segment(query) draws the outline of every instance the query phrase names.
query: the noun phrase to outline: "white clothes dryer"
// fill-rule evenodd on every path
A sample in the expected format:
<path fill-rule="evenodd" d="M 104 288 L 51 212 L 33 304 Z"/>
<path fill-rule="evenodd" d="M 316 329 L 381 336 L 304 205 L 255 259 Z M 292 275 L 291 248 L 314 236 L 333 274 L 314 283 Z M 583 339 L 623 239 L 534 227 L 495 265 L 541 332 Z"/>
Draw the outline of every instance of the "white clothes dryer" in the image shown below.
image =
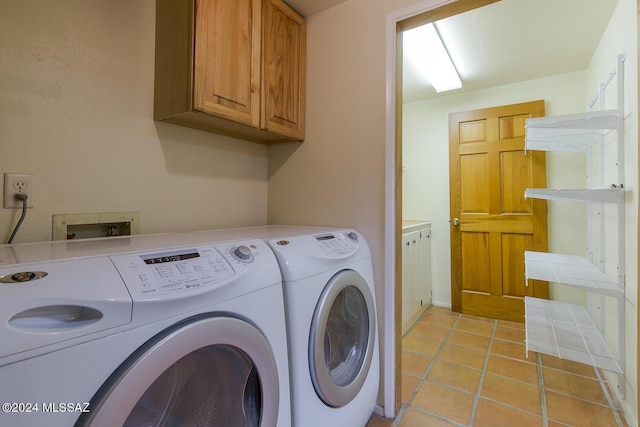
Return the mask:
<path fill-rule="evenodd" d="M 194 244 L 192 235 L 172 234 L 0 246 L 0 405 L 0 425 L 23 426 L 185 426 L 189 425 L 291 427 L 288 355 L 281 277 L 275 257 L 265 242 L 258 239 L 229 241 L 234 235 L 222 233 L 214 240 Z"/>
<path fill-rule="evenodd" d="M 313 234 L 281 237 L 267 240 L 279 262 L 283 278 L 289 330 L 292 385 L 292 400 L 293 421 L 295 425 L 309 427 L 330 425 L 336 427 L 365 426 L 374 409 L 379 385 L 379 359 L 375 296 L 371 255 L 365 239 L 355 230 L 317 231 Z"/>
<path fill-rule="evenodd" d="M 379 384 L 379 355 L 373 272 L 370 250 L 363 236 L 353 229 L 336 230 L 325 228 L 286 226 L 248 227 L 235 233 L 264 239 L 273 250 L 279 263 L 283 279 L 288 325 L 293 424 L 297 427 L 361 427 L 366 424 L 375 408 Z M 210 238 L 220 232 L 211 231 L 199 233 Z"/>

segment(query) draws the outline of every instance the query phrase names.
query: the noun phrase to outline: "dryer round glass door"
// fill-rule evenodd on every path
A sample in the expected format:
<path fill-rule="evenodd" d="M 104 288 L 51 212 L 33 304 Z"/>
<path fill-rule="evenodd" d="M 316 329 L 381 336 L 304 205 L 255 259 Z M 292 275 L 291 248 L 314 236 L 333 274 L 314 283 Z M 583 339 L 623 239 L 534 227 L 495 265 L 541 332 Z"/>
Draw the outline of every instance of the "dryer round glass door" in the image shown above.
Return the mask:
<path fill-rule="evenodd" d="M 311 326 L 309 349 L 311 377 L 317 394 L 325 404 L 334 407 L 344 406 L 356 397 L 363 385 L 369 372 L 375 344 L 375 311 L 373 297 L 366 280 L 354 270 L 343 270 L 332 277 L 325 287 L 317 304 Z"/>
<path fill-rule="evenodd" d="M 80 419 L 78 425 L 105 426 L 121 425 L 126 426 L 186 426 L 190 425 L 255 427 L 276 425 L 278 416 L 279 394 L 277 366 L 270 345 L 266 339 L 256 328 L 238 319 L 221 317 L 211 317 L 189 323 L 160 335 L 134 353 L 112 376 L 91 402 L 92 413 L 85 419 Z"/>

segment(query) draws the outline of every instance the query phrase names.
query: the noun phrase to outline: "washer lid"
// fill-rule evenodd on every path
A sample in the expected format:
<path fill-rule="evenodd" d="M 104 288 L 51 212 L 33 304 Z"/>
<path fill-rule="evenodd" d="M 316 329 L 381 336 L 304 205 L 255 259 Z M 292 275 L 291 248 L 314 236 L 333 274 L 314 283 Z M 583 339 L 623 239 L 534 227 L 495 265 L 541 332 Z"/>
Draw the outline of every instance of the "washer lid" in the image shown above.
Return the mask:
<path fill-rule="evenodd" d="M 131 322 L 132 308 L 132 300 L 119 274 L 107 257 L 99 257 L 34 264 L 25 264 L 0 268 L 0 313 L 1 318 L 0 331 L 0 365 L 6 362 L 2 359 L 26 352 L 31 351 L 27 357 L 50 351 L 52 345 L 87 336 Z"/>

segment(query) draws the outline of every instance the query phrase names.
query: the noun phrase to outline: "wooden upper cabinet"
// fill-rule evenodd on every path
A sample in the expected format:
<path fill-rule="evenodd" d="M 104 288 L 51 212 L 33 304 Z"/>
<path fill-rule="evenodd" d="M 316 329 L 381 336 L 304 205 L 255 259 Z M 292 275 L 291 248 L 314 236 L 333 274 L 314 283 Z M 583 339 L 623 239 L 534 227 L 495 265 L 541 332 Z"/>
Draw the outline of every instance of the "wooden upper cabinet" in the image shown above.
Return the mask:
<path fill-rule="evenodd" d="M 263 143 L 287 140 L 304 140 L 304 120 L 306 25 L 304 20 L 280 0 L 157 0 L 156 15 L 156 58 L 154 119 Z"/>
<path fill-rule="evenodd" d="M 265 129 L 300 140 L 304 139 L 304 114 L 306 78 L 306 21 L 280 0 L 264 0 L 263 21 L 263 73 L 262 122 Z"/>
<path fill-rule="evenodd" d="M 194 97 L 194 109 L 205 113 L 212 114 L 257 127 L 259 126 L 260 90 L 260 39 L 261 21 L 260 16 L 261 0 L 196 0 L 195 60 L 194 79 L 195 84 Z"/>

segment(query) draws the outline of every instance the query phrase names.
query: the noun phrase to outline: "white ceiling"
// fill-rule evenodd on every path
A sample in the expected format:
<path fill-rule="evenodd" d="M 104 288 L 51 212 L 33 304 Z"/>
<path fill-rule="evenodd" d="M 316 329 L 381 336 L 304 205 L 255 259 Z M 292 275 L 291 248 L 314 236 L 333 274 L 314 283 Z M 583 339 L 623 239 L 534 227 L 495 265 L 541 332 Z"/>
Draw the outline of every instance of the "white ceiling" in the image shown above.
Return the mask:
<path fill-rule="evenodd" d="M 463 83 L 463 89 L 444 93 L 439 96 L 524 81 L 586 69 L 618 0 L 503 0 L 493 4 L 439 21 L 436 26 L 457 68 Z M 405 60 L 403 67 L 404 102 L 433 97 L 439 95 L 426 83 L 421 81 Z"/>
<path fill-rule="evenodd" d="M 439 94 L 445 95 L 523 81 L 585 69 L 617 3 L 617 0 L 503 0 L 493 4 L 439 21 L 436 25 L 463 80 L 463 88 L 456 91 Z M 438 96 L 428 83 L 422 82 L 406 62 L 403 67 L 404 103 Z M 288 4 L 306 17 L 349 0 L 287 0 Z"/>
<path fill-rule="evenodd" d="M 307 17 L 321 11 L 332 7 L 345 2 L 349 0 L 285 0 L 286 3 L 300 14 L 306 18 Z"/>

